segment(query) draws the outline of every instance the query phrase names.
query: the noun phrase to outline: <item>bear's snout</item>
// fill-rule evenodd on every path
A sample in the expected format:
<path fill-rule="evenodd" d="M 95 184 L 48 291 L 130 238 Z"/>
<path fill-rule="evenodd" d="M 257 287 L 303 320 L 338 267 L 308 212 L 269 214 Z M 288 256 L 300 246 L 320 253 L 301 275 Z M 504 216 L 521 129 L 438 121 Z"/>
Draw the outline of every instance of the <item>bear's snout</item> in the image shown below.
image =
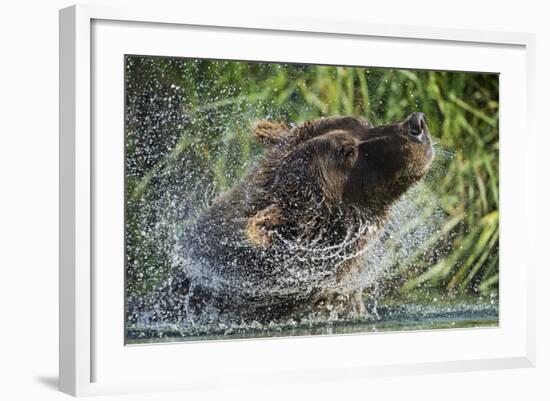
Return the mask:
<path fill-rule="evenodd" d="M 410 135 L 418 139 L 422 140 L 423 136 L 428 135 L 428 130 L 426 121 L 424 113 L 419 112 L 415 112 L 408 116 L 405 122 L 405 126 L 407 127 L 409 135 Z"/>

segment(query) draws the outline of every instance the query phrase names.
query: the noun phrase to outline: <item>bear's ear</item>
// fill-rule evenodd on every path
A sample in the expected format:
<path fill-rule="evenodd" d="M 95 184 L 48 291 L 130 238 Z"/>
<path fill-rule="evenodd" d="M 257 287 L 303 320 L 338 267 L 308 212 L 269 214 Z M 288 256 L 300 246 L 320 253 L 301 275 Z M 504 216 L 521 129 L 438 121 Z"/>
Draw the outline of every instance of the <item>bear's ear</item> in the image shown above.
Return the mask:
<path fill-rule="evenodd" d="M 283 216 L 281 211 L 277 205 L 271 205 L 259 211 L 248 219 L 245 230 L 246 236 L 251 243 L 255 245 L 264 247 L 270 245 L 272 242 L 272 237 L 274 228 L 283 223 Z"/>
<path fill-rule="evenodd" d="M 259 120 L 255 125 L 253 129 L 253 133 L 255 138 L 261 143 L 268 145 L 274 145 L 280 143 L 283 139 L 289 132 L 289 127 L 285 123 L 279 122 L 274 122 L 266 120 Z"/>

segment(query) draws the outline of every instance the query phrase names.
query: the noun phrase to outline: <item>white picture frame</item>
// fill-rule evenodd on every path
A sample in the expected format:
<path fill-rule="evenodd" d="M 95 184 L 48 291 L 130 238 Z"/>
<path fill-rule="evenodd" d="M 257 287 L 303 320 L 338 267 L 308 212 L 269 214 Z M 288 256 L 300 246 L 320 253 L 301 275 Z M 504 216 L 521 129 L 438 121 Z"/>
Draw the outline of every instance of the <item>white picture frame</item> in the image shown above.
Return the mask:
<path fill-rule="evenodd" d="M 163 10 L 152 7 L 113 8 L 106 6 L 79 5 L 60 10 L 60 382 L 60 390 L 74 396 L 101 394 L 243 385 L 250 381 L 269 383 L 346 378 L 357 380 L 367 377 L 420 373 L 459 371 L 535 366 L 534 259 L 530 259 L 536 211 L 525 202 L 535 195 L 535 134 L 532 127 L 534 104 L 534 36 L 529 34 L 457 30 L 347 22 L 266 18 L 225 18 L 185 14 L 184 10 Z M 175 42 L 165 38 L 181 34 L 200 39 L 203 49 L 216 48 L 209 44 L 223 35 L 245 41 L 258 34 L 275 45 L 254 49 L 242 45 L 217 49 L 217 58 L 281 61 L 282 38 L 316 42 L 338 39 L 341 46 L 356 46 L 363 42 L 396 46 L 404 42 L 412 46 L 435 46 L 442 55 L 452 46 L 453 53 L 480 54 L 459 64 L 449 55 L 436 63 L 417 60 L 413 66 L 403 55 L 372 56 L 369 65 L 442 69 L 460 69 L 501 73 L 501 143 L 502 255 L 501 314 L 499 328 L 407 333 L 213 342 L 126 348 L 120 335 L 123 304 L 113 313 L 107 311 L 112 300 L 120 300 L 123 267 L 98 274 L 98 265 L 117 264 L 117 242 L 111 253 L 98 250 L 98 242 L 109 235 L 104 227 L 113 215 L 103 213 L 102 205 L 112 200 L 116 204 L 117 173 L 112 174 L 114 187 L 104 186 L 101 169 L 120 169 L 120 142 L 97 141 L 93 133 L 106 122 L 116 129 L 121 121 L 102 114 L 108 108 L 115 111 L 122 109 L 120 71 L 111 77 L 102 73 L 126 53 L 175 55 Z M 328 62 L 328 56 L 317 54 L 313 44 L 311 53 L 291 55 L 292 46 L 287 46 L 285 60 Z M 98 96 L 105 100 L 104 88 L 114 88 L 109 106 L 97 103 Z M 183 355 L 194 363 L 175 369 L 175 360 Z M 517 137 L 511 134 L 520 130 L 528 145 L 517 147 Z M 446 351 L 441 345 L 450 340 L 460 345 Z M 351 64 L 364 65 L 364 58 L 345 60 Z M 211 359 L 221 356 L 221 360 L 212 368 Z M 390 346 L 398 356 L 382 352 Z M 317 358 L 321 346 L 326 351 L 322 358 Z M 132 369 L 141 364 L 152 369 Z M 517 230 L 525 233 L 521 239 L 516 235 Z M 512 150 L 516 164 L 511 163 Z M 189 48 L 178 52 L 192 52 Z"/>

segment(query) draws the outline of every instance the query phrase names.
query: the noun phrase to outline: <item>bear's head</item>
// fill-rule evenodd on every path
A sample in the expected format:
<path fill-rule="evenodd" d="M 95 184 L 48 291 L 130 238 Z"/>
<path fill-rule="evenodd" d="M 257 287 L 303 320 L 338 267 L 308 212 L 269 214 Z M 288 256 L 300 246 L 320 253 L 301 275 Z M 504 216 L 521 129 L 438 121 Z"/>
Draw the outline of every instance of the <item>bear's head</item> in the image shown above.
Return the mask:
<path fill-rule="evenodd" d="M 433 159 L 433 150 L 429 131 L 424 113 L 413 113 L 401 122 L 374 127 L 361 119 L 350 117 L 335 117 L 307 122 L 291 130 L 280 124 L 259 123 L 255 131 L 256 137 L 273 148 L 268 158 L 268 166 L 265 170 L 264 188 L 270 198 L 268 207 L 252 218 L 251 223 L 257 221 L 264 232 L 286 221 L 299 219 L 308 220 L 321 210 L 325 213 L 335 210 L 358 209 L 369 215 L 381 214 L 412 185 L 427 173 Z"/>

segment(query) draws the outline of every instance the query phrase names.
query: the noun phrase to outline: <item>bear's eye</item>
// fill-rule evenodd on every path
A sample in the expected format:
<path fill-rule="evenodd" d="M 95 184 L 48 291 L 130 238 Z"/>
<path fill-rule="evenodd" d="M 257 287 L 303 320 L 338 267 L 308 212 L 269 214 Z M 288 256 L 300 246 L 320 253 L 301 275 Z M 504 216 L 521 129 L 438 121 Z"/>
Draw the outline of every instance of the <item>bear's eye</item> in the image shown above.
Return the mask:
<path fill-rule="evenodd" d="M 342 156 L 343 160 L 347 160 L 353 158 L 355 154 L 355 147 L 347 145 L 343 145 L 340 150 L 340 155 Z"/>

